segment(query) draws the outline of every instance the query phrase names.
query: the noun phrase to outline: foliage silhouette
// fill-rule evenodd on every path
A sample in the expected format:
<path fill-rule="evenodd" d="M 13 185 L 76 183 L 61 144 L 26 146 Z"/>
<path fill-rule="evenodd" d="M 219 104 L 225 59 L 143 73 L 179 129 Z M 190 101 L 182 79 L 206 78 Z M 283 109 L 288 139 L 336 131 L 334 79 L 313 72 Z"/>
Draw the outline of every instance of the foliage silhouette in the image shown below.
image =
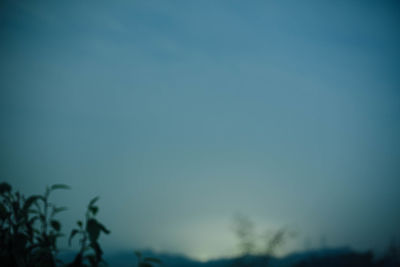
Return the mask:
<path fill-rule="evenodd" d="M 58 189 L 70 189 L 65 185 L 55 185 L 47 187 L 43 195 L 34 195 L 27 198 L 18 192 L 12 192 L 12 187 L 6 183 L 0 183 L 0 195 L 1 199 L 0 208 L 0 259 L 3 264 L 9 266 L 56 266 L 57 262 L 56 257 L 57 251 L 57 239 L 62 236 L 61 231 L 61 223 L 55 219 L 55 215 L 65 210 L 65 207 L 58 207 L 49 201 L 51 192 Z"/>
<path fill-rule="evenodd" d="M 13 192 L 11 185 L 7 183 L 0 183 L 0 262 L 2 266 L 23 267 L 27 266 L 31 267 L 48 266 L 54 267 L 64 265 L 64 263 L 57 259 L 58 248 L 57 247 L 57 240 L 64 235 L 61 233 L 62 225 L 56 218 L 57 214 L 66 210 L 68 208 L 57 206 L 50 201 L 50 195 L 54 190 L 69 189 L 68 185 L 58 184 L 47 187 L 43 195 L 34 195 L 26 197 L 18 192 Z M 85 217 L 85 225 L 81 221 L 77 221 L 78 229 L 73 229 L 70 235 L 70 242 L 75 235 L 80 235 L 80 250 L 77 254 L 73 262 L 66 266 L 98 266 L 105 261 L 102 258 L 103 253 L 98 240 L 101 232 L 109 235 L 110 231 L 96 219 L 96 215 L 99 209 L 95 204 L 99 197 L 90 200 Z"/>
<path fill-rule="evenodd" d="M 100 245 L 98 241 L 101 232 L 102 233 L 109 234 L 110 232 L 107 228 L 96 219 L 96 215 L 99 209 L 95 204 L 98 201 L 99 197 L 95 197 L 89 202 L 85 216 L 84 224 L 82 221 L 77 221 L 78 228 L 73 229 L 70 234 L 69 239 L 69 243 L 70 245 L 72 240 L 76 235 L 80 236 L 80 250 L 76 256 L 73 263 L 68 266 L 87 266 L 87 263 L 90 263 L 90 266 L 98 266 L 102 263 L 104 263 L 103 256 L 103 252 Z"/>
<path fill-rule="evenodd" d="M 266 247 L 261 250 L 257 248 L 257 243 L 256 236 L 254 228 L 254 223 L 246 216 L 242 214 L 238 213 L 234 215 L 234 227 L 233 229 L 239 241 L 240 255 L 236 260 L 233 265 L 236 266 L 258 266 L 258 263 L 254 263 L 254 258 L 250 256 L 257 254 L 263 258 L 262 263 L 263 266 L 268 266 L 271 257 L 275 254 L 276 250 L 284 244 L 289 235 L 289 231 L 284 228 L 274 232 L 272 236 L 265 236 L 264 240 Z"/>
<path fill-rule="evenodd" d="M 109 234 L 110 232 L 96 217 L 99 211 L 97 204 L 99 197 L 95 197 L 89 203 L 84 218 L 76 223 L 77 227 L 70 232 L 69 239 L 69 245 L 74 239 L 79 239 L 79 251 L 72 257 L 73 261 L 68 264 L 58 260 L 58 251 L 57 242 L 62 235 L 62 223 L 57 219 L 57 215 L 68 208 L 59 206 L 50 201 L 53 191 L 71 189 L 67 186 L 60 184 L 46 187 L 45 192 L 41 195 L 34 195 L 27 197 L 12 188 L 8 183 L 0 183 L 0 265 L 14 267 L 29 267 L 64 266 L 77 267 L 106 265 L 103 256 L 103 252 L 99 241 L 101 234 Z M 290 234 L 286 229 L 282 229 L 265 238 L 265 247 L 261 250 L 257 248 L 256 236 L 253 222 L 245 216 L 239 214 L 235 218 L 234 230 L 239 240 L 240 255 L 225 265 L 217 266 L 270 266 L 273 262 L 276 250 L 287 240 Z M 292 262 L 292 266 L 306 267 L 321 266 L 353 266 L 396 267 L 400 266 L 400 247 L 393 241 L 388 248 L 383 258 L 374 261 L 372 252 L 362 253 L 357 253 L 350 251 L 344 254 L 326 254 L 303 258 L 300 262 Z M 153 257 L 144 257 L 142 253 L 135 251 L 138 267 L 154 267 L 162 264 L 161 260 Z"/>
<path fill-rule="evenodd" d="M 234 231 L 239 240 L 239 242 L 240 254 L 243 256 L 248 255 L 254 253 L 255 246 L 254 223 L 247 217 L 242 214 L 239 213 L 234 215 Z"/>

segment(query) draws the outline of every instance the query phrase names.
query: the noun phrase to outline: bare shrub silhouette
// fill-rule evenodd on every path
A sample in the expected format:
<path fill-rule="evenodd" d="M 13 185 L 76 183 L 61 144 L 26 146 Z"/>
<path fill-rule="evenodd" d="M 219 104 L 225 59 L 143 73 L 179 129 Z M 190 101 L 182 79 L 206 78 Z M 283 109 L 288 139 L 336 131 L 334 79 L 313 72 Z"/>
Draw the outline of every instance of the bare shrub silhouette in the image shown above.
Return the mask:
<path fill-rule="evenodd" d="M 140 267 L 152 267 L 155 265 L 159 265 L 162 263 L 160 259 L 153 257 L 144 257 L 140 251 L 135 251 L 135 253 L 137 260 L 137 266 Z"/>
<path fill-rule="evenodd" d="M 239 243 L 240 255 L 242 256 L 249 255 L 253 253 L 256 246 L 255 241 L 254 224 L 249 218 L 242 214 L 238 213 L 234 215 L 234 222 L 233 229 L 238 239 Z"/>
<path fill-rule="evenodd" d="M 274 256 L 277 249 L 283 246 L 284 242 L 289 238 L 289 232 L 285 227 L 275 232 L 271 235 L 265 235 L 262 237 L 265 247 L 258 247 L 258 236 L 255 231 L 255 227 L 253 222 L 246 216 L 242 214 L 238 213 L 234 215 L 233 228 L 234 232 L 238 239 L 240 252 L 239 256 L 235 262 L 234 261 L 234 266 L 252 266 L 259 265 L 259 262 L 255 263 L 250 255 L 256 255 L 262 257 L 262 266 L 268 266 L 271 257 Z"/>

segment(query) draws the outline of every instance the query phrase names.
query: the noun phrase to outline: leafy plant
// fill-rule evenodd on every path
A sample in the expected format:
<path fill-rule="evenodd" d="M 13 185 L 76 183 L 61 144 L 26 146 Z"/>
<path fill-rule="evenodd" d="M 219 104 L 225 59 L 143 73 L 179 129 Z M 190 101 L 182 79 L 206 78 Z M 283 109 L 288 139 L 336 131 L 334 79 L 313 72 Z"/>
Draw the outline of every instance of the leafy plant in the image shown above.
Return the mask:
<path fill-rule="evenodd" d="M 40 265 L 44 264 L 48 265 L 55 266 L 56 253 L 58 252 L 56 240 L 64 235 L 61 233 L 61 223 L 55 219 L 55 215 L 68 209 L 65 207 L 59 207 L 49 201 L 50 194 L 55 190 L 64 189 L 71 189 L 66 185 L 61 184 L 57 184 L 46 188 L 45 192 L 43 196 L 36 196 L 30 197 L 35 205 L 33 207 L 37 208 L 30 211 L 35 214 L 40 224 L 39 232 L 36 238 L 36 245 L 38 249 L 35 254 Z M 43 260 L 49 261 L 51 262 L 43 262 Z"/>
<path fill-rule="evenodd" d="M 0 206 L 0 259 L 2 263 L 11 266 L 20 266 L 28 262 L 33 248 L 33 220 L 29 220 L 28 212 L 30 200 L 27 204 L 27 200 L 17 192 L 13 194 L 11 185 L 4 183 L 0 183 L 0 190 L 1 201 Z"/>
<path fill-rule="evenodd" d="M 7 183 L 0 183 L 0 264 L 3 266 L 30 267 L 49 266 L 53 267 L 62 265 L 61 261 L 57 260 L 57 255 L 58 251 L 57 242 L 58 239 L 64 235 L 61 233 L 62 225 L 56 218 L 57 214 L 68 209 L 65 207 L 59 207 L 50 201 L 51 194 L 54 190 L 69 189 L 67 185 L 58 184 L 47 187 L 43 195 L 33 195 L 27 198 L 18 192 L 13 192 L 12 187 Z M 98 196 L 90 201 L 86 212 L 85 223 L 81 221 L 77 221 L 78 229 L 73 229 L 70 235 L 70 242 L 75 235 L 80 235 L 80 250 L 74 260 L 69 266 L 99 266 L 100 263 L 104 262 L 102 257 L 103 252 L 98 241 L 101 232 L 107 234 L 111 233 L 96 218 L 99 208 L 95 205 L 98 199 Z"/>
<path fill-rule="evenodd" d="M 107 228 L 96 219 L 96 215 L 99 209 L 95 204 L 99 198 L 95 197 L 89 202 L 86 213 L 84 223 L 81 221 L 77 221 L 78 228 L 73 229 L 70 234 L 69 241 L 70 245 L 72 240 L 75 236 L 80 236 L 80 250 L 76 257 L 74 261 L 70 266 L 87 266 L 87 262 L 92 266 L 98 266 L 102 263 L 104 263 L 103 256 L 102 258 L 103 252 L 98 241 L 101 233 L 109 234 L 110 232 Z"/>
<path fill-rule="evenodd" d="M 61 235 L 61 223 L 54 218 L 55 215 L 66 209 L 63 207 L 57 207 L 49 201 L 50 194 L 53 190 L 60 189 L 69 189 L 64 185 L 55 185 L 46 188 L 44 195 L 34 195 L 27 198 L 18 192 L 12 192 L 12 187 L 7 183 L 0 183 L 0 195 L 1 199 L 0 206 L 0 259 L 3 264 L 9 266 L 55 266 L 57 249 L 56 242 Z"/>

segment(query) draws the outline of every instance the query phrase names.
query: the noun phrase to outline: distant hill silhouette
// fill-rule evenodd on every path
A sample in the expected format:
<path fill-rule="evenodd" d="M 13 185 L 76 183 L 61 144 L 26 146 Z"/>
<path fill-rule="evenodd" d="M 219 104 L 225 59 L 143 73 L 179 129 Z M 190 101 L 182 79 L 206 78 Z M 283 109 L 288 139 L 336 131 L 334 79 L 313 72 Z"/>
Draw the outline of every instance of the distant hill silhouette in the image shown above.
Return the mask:
<path fill-rule="evenodd" d="M 356 252 L 346 247 L 334 248 L 299 252 L 293 253 L 281 258 L 274 257 L 270 257 L 268 266 L 275 267 L 304 267 L 325 266 L 327 267 L 334 266 L 338 267 L 343 266 L 380 266 L 389 267 L 400 266 L 386 263 L 382 261 L 374 261 L 372 253 L 368 252 L 364 253 Z M 142 251 L 143 255 L 151 257 L 155 257 L 161 260 L 164 267 L 230 267 L 237 266 L 238 258 L 226 258 L 216 259 L 205 262 L 200 262 L 179 254 L 161 253 L 154 252 L 150 250 Z M 122 251 L 111 254 L 106 254 L 105 257 L 107 264 L 112 267 L 135 266 L 137 260 L 133 251 Z M 246 264 L 244 266 L 258 267 L 265 266 L 265 256 L 250 255 L 240 258 L 241 262 Z M 64 259 L 68 259 L 68 254 L 61 255 Z M 75 254 L 71 253 L 71 256 Z"/>

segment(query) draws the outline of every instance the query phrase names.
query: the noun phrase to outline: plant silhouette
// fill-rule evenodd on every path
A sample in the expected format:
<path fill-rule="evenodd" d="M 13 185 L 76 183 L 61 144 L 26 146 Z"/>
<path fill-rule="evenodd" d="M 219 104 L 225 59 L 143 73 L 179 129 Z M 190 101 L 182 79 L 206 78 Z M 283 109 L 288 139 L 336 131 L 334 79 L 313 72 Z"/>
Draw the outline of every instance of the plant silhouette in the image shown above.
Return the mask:
<path fill-rule="evenodd" d="M 260 249 L 257 245 L 257 241 L 254 224 L 248 217 L 240 213 L 236 213 L 234 217 L 234 226 L 233 230 L 238 239 L 240 252 L 239 257 L 234 261 L 233 266 L 259 266 L 259 263 L 254 263 L 251 256 L 256 254 L 263 259 L 262 262 L 262 266 L 268 266 L 271 258 L 275 253 L 277 249 L 283 245 L 287 238 L 289 233 L 285 228 L 279 230 L 270 235 L 264 237 L 265 247 Z"/>
<path fill-rule="evenodd" d="M 107 228 L 96 219 L 96 215 L 99 209 L 95 204 L 98 201 L 99 197 L 95 197 L 89 202 L 85 216 L 84 224 L 80 219 L 77 223 L 78 228 L 73 229 L 70 234 L 69 241 L 70 245 L 73 237 L 77 235 L 80 236 L 80 251 L 76 256 L 73 263 L 68 266 L 87 266 L 86 263 L 90 263 L 90 266 L 98 266 L 102 263 L 104 263 L 103 256 L 102 258 L 103 252 L 100 245 L 98 241 L 101 233 L 109 234 L 110 232 Z"/>
<path fill-rule="evenodd" d="M 80 236 L 80 249 L 71 264 L 65 264 L 57 258 L 58 249 L 57 246 L 57 239 L 63 236 L 61 231 L 62 227 L 61 223 L 56 218 L 57 214 L 68 209 L 65 207 L 60 207 L 49 201 L 51 194 L 54 190 L 67 189 L 71 189 L 66 185 L 58 184 L 47 187 L 43 195 L 34 195 L 26 197 L 17 191 L 13 192 L 11 185 L 7 183 L 0 183 L 0 262 L 2 266 L 20 267 L 59 266 L 98 266 L 105 261 L 102 258 L 103 252 L 99 243 L 100 233 L 110 234 L 110 232 L 105 226 L 96 219 L 96 215 L 99 209 L 95 204 L 98 200 L 98 196 L 90 201 L 86 211 L 84 223 L 80 221 L 77 222 L 78 228 L 71 231 L 70 238 L 70 242 L 75 235 Z"/>
<path fill-rule="evenodd" d="M 0 183 L 0 266 L 21 267 L 54 267 L 59 266 L 68 267 L 82 267 L 91 266 L 95 267 L 107 265 L 103 257 L 103 251 L 100 244 L 100 236 L 111 232 L 96 218 L 99 211 L 97 204 L 99 197 L 92 198 L 89 202 L 83 219 L 76 222 L 76 227 L 70 232 L 68 241 L 70 245 L 74 240 L 79 239 L 79 249 L 67 263 L 58 259 L 59 249 L 56 242 L 63 236 L 61 223 L 57 218 L 59 213 L 67 210 L 66 207 L 56 205 L 50 200 L 54 191 L 71 189 L 66 185 L 58 184 L 46 187 L 43 194 L 33 195 L 27 197 L 12 188 L 8 183 Z M 250 266 L 254 267 L 263 266 L 271 266 L 276 263 L 276 252 L 291 235 L 286 228 L 281 229 L 262 239 L 264 246 L 259 247 L 260 243 L 254 229 L 254 223 L 246 216 L 238 214 L 234 217 L 234 231 L 239 240 L 240 256 L 226 261 L 226 265 L 207 265 L 203 266 Z M 292 262 L 290 266 L 308 267 L 321 266 L 347 266 L 396 267 L 400 266 L 400 248 L 393 239 L 382 259 L 374 259 L 372 252 L 358 253 L 349 250 L 338 254 L 312 254 L 296 262 Z M 167 258 L 145 257 L 141 252 L 135 251 L 138 267 L 153 267 L 164 264 L 169 267 Z M 192 262 L 193 266 L 202 266 L 201 263 Z"/>
<path fill-rule="evenodd" d="M 65 207 L 58 207 L 49 201 L 50 195 L 54 190 L 61 189 L 70 189 L 65 185 L 55 185 L 47 187 L 43 195 L 34 195 L 27 198 L 18 192 L 12 192 L 12 187 L 6 183 L 0 183 L 0 195 L 1 199 L 0 208 L 0 250 L 0 259 L 2 263 L 8 266 L 56 266 L 57 262 L 56 258 L 57 248 L 57 239 L 62 236 L 61 231 L 61 223 L 54 218 L 56 214 L 65 210 Z"/>

